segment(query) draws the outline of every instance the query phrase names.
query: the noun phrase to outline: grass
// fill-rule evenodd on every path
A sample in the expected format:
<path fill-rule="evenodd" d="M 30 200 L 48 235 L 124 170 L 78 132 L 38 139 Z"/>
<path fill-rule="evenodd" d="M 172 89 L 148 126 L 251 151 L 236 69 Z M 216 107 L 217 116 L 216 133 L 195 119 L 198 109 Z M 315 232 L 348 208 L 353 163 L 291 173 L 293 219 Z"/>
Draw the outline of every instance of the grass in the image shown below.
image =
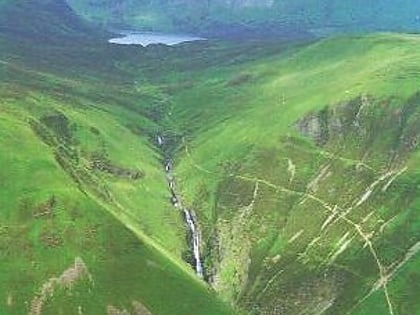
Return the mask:
<path fill-rule="evenodd" d="M 296 300 L 307 307 L 317 296 L 326 303 L 331 299 L 340 301 L 329 308 L 329 314 L 342 314 L 363 294 L 354 288 L 371 285 L 378 275 L 378 268 L 368 252 L 364 259 L 363 239 L 349 222 L 339 220 L 325 232 L 318 234 L 336 204 L 342 209 L 354 206 L 376 179 L 389 170 L 399 170 L 409 164 L 408 174 L 415 174 L 418 168 L 416 144 L 407 145 L 416 135 L 417 89 L 420 73 L 416 65 L 418 37 L 413 35 L 378 34 L 361 37 L 342 37 L 330 39 L 282 55 L 204 72 L 192 89 L 181 90 L 174 94 L 175 103 L 174 120 L 185 123 L 185 142 L 181 144 L 177 158 L 176 173 L 185 197 L 198 211 L 200 223 L 208 240 L 208 260 L 217 279 L 214 286 L 227 298 L 249 309 L 263 307 L 267 311 L 279 307 L 287 314 L 310 313 L 299 307 L 290 307 Z M 410 231 L 419 219 L 409 219 L 410 230 L 400 225 L 391 227 L 385 244 L 379 232 L 380 224 L 416 205 L 417 186 L 401 174 L 386 193 L 374 192 L 368 201 L 350 212 L 348 219 L 358 223 L 374 212 L 363 225 L 362 231 L 375 231 L 372 241 L 385 267 L 400 261 L 405 250 L 395 250 L 395 244 L 412 244 L 419 240 Z M 298 131 L 298 124 L 311 117 L 321 124 L 325 119 L 325 131 L 319 131 L 325 142 L 321 147 L 302 139 L 302 135 L 314 139 L 318 131 L 314 125 L 308 133 Z M 325 284 L 318 287 L 310 283 L 299 285 L 300 278 L 315 271 L 332 271 Z M 256 181 L 261 185 L 260 194 L 247 221 L 241 221 Z M 381 289 L 378 300 L 361 305 L 361 313 L 383 309 L 383 293 Z M 360 127 L 355 127 L 355 117 L 363 101 L 361 95 L 366 95 L 369 104 L 360 113 Z M 242 72 L 253 78 L 235 86 L 228 83 Z M 351 273 L 358 274 L 365 264 L 374 266 L 362 277 L 352 281 Z M 335 256 L 346 233 L 351 246 Z M 313 298 L 298 298 L 305 289 Z M 318 237 L 318 244 L 308 250 L 308 245 Z M 400 308 L 400 300 L 396 296 L 395 309 Z M 402 231 L 407 238 L 397 240 Z M 315 198 L 304 197 L 310 191 Z M 284 306 L 279 297 L 289 301 Z M 404 112 L 412 119 L 405 120 Z M 414 305 L 414 300 L 403 304 Z M 353 292 L 344 298 L 345 292 Z M 396 150 L 397 158 L 391 153 Z"/>
<path fill-rule="evenodd" d="M 19 62 L 8 61 L 1 64 L 0 146 L 1 182 L 1 257 L 0 270 L 7 271 L 2 273 L 0 291 L 1 299 L 0 308 L 10 314 L 28 313 L 34 298 L 40 294 L 43 284 L 53 277 L 58 277 L 74 264 L 75 257 L 80 257 L 87 266 L 92 280 L 84 278 L 75 281 L 71 289 L 58 286 L 43 306 L 43 314 L 64 314 L 77 313 L 79 309 L 88 314 L 105 314 L 109 305 L 132 311 L 132 302 L 140 302 L 154 314 L 233 314 L 232 310 L 218 299 L 214 293 L 195 277 L 192 270 L 181 258 L 187 247 L 182 216 L 171 207 L 160 154 L 148 139 L 159 126 L 146 117 L 147 102 L 129 89 L 109 84 L 106 80 L 90 79 L 98 69 L 93 67 L 79 73 L 83 79 L 71 73 L 50 70 L 44 65 L 31 66 L 31 61 L 24 58 Z M 111 165 L 111 173 L 92 168 L 93 158 L 98 157 Z M 124 172 L 138 172 L 142 175 L 137 179 L 126 177 Z M 70 65 L 64 57 L 54 65 Z"/>
<path fill-rule="evenodd" d="M 140 302 L 154 314 L 232 314 L 238 311 L 253 314 L 280 311 L 284 314 L 318 314 L 325 306 L 325 314 L 417 314 L 415 288 L 419 258 L 409 251 L 417 248 L 419 193 L 418 127 L 419 39 L 416 35 L 380 34 L 358 37 L 344 36 L 311 43 L 289 45 L 254 40 L 246 43 L 212 41 L 169 47 L 117 47 L 81 38 L 35 46 L 24 34 L 12 41 L 9 34 L 2 34 L 0 52 L 0 188 L 0 256 L 0 284 L 0 308 L 11 314 L 28 313 L 31 301 L 40 294 L 43 284 L 72 267 L 77 256 L 83 259 L 91 277 L 83 275 L 73 281 L 71 289 L 59 284 L 43 305 L 45 314 L 104 313 L 111 306 L 133 312 L 133 302 Z M 203 251 L 207 274 L 217 293 L 196 278 L 182 258 L 188 255 L 185 224 L 180 214 L 172 208 L 162 163 L 164 158 L 153 144 L 157 131 L 172 141 L 166 152 L 174 155 L 177 184 L 186 204 L 195 210 L 203 239 Z M 367 295 L 384 272 L 394 272 L 387 285 Z"/>

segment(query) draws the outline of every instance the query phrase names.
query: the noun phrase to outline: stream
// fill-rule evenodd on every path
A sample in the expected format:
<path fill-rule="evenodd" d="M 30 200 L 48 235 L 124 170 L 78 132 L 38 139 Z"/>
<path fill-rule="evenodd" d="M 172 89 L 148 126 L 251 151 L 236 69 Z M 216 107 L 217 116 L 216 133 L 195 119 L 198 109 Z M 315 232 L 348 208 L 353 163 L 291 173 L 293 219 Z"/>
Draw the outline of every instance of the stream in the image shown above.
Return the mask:
<path fill-rule="evenodd" d="M 171 195 L 171 202 L 174 207 L 178 210 L 182 211 L 183 216 L 190 233 L 189 245 L 192 250 L 194 258 L 193 266 L 197 274 L 200 278 L 204 278 L 204 271 L 202 262 L 200 254 L 200 249 L 201 237 L 199 229 L 197 227 L 197 218 L 193 210 L 191 210 L 183 206 L 181 198 L 176 190 L 175 179 L 173 173 L 172 160 L 166 156 L 164 167 L 168 183 L 169 188 Z M 158 135 L 156 139 L 158 146 L 162 148 L 165 143 L 163 136 Z"/>

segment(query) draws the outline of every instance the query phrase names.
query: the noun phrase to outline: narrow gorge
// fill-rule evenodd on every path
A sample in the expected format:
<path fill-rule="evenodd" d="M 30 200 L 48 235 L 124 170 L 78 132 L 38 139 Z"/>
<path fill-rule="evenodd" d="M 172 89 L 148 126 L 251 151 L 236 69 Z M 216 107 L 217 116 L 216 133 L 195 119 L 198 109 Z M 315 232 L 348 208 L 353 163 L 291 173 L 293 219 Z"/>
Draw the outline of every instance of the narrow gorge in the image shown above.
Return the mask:
<path fill-rule="evenodd" d="M 188 229 L 188 236 L 187 234 L 189 250 L 193 253 L 192 261 L 188 261 L 192 266 L 199 277 L 203 279 L 204 277 L 204 270 L 200 252 L 201 242 L 201 234 L 197 222 L 197 217 L 194 211 L 185 206 L 179 193 L 176 188 L 176 181 L 173 172 L 173 164 L 172 157 L 164 151 L 165 139 L 163 135 L 157 135 L 156 140 L 157 144 L 164 156 L 164 168 L 171 196 L 171 202 L 175 209 L 181 211 Z"/>

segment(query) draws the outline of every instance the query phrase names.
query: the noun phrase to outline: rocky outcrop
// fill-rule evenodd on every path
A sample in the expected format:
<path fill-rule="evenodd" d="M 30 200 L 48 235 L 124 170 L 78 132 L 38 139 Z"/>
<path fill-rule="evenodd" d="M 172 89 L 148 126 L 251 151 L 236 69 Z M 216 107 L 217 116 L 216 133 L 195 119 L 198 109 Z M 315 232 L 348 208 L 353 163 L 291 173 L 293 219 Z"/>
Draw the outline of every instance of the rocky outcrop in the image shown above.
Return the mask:
<path fill-rule="evenodd" d="M 348 102 L 332 107 L 327 107 L 317 112 L 310 113 L 295 123 L 295 127 L 305 136 L 311 139 L 319 146 L 329 146 L 338 149 L 343 149 L 351 143 L 354 147 L 354 152 L 359 151 L 359 155 L 368 154 L 382 154 L 389 163 L 397 163 L 402 160 L 411 152 L 415 151 L 420 143 L 420 126 L 416 122 L 420 117 L 420 110 L 418 106 L 420 99 L 420 94 L 415 94 L 400 107 L 396 107 L 392 104 L 396 100 L 379 100 L 367 95 L 363 95 Z"/>
<path fill-rule="evenodd" d="M 145 176 L 144 172 L 140 170 L 126 168 L 113 164 L 110 160 L 99 155 L 92 155 L 92 159 L 90 165 L 90 169 L 99 171 L 104 172 L 109 174 L 120 178 L 124 178 L 133 180 L 137 180 Z"/>

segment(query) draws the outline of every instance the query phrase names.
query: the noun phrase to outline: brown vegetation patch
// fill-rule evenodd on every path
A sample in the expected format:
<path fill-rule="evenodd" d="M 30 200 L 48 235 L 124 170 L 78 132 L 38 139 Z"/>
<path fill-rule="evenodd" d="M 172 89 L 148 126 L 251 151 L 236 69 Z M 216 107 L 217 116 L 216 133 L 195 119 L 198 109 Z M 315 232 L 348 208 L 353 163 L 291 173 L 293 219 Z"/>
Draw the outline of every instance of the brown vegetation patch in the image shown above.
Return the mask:
<path fill-rule="evenodd" d="M 33 299 L 31 303 L 29 315 L 41 315 L 44 304 L 46 303 L 48 299 L 53 297 L 56 288 L 63 288 L 71 290 L 74 284 L 80 280 L 87 278 L 91 282 L 92 278 L 84 262 L 81 258 L 77 257 L 74 262 L 74 265 L 67 269 L 58 277 L 53 277 L 46 281 Z"/>
<path fill-rule="evenodd" d="M 57 202 L 56 198 L 53 194 L 46 202 L 42 203 L 36 207 L 33 211 L 33 217 L 36 218 L 52 218 L 54 214 L 54 207 L 56 206 Z"/>
<path fill-rule="evenodd" d="M 51 248 L 55 248 L 60 246 L 63 244 L 63 240 L 60 234 L 56 232 L 52 231 L 49 231 L 48 229 L 41 232 L 40 237 L 41 242 L 46 246 Z"/>
<path fill-rule="evenodd" d="M 144 172 L 140 170 L 126 168 L 118 166 L 114 164 L 107 158 L 101 155 L 97 154 L 93 154 L 91 158 L 90 169 L 99 171 L 107 173 L 117 177 L 129 179 L 133 180 L 137 180 L 145 176 Z"/>

